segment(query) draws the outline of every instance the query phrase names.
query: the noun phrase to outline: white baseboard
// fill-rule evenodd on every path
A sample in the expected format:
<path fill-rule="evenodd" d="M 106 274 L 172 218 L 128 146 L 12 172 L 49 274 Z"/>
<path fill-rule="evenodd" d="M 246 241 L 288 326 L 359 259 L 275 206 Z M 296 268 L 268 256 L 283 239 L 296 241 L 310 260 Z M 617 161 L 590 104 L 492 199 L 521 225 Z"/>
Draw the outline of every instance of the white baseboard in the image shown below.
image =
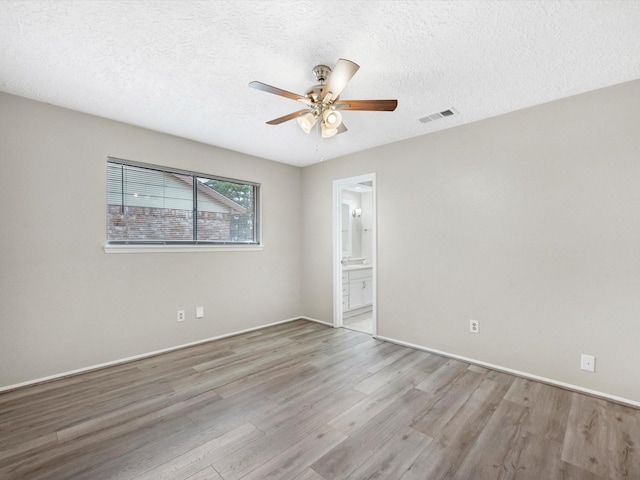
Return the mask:
<path fill-rule="evenodd" d="M 326 325 L 324 326 L 334 327 L 333 323 L 328 322 L 313 318 L 305 316 L 301 316 L 298 318 L 321 324 Z"/>
<path fill-rule="evenodd" d="M 0 387 L 0 393 L 3 392 L 50 381 L 62 378 L 76 375 L 104 368 L 118 365 L 166 353 L 184 348 L 198 345 L 216 340 L 238 335 L 261 329 L 302 319 L 316 321 L 302 316 L 298 316 L 292 318 L 283 320 L 260 326 L 250 328 L 197 341 L 172 347 L 116 360 L 61 373 L 16 384 Z"/>
<path fill-rule="evenodd" d="M 375 337 L 380 340 L 415 349 L 451 358 L 472 364 L 507 373 L 517 376 L 541 382 L 547 384 L 601 398 L 622 404 L 638 408 L 640 407 L 640 402 L 589 389 L 575 385 L 512 369 L 478 360 L 414 344 L 391 338 L 380 336 Z"/>

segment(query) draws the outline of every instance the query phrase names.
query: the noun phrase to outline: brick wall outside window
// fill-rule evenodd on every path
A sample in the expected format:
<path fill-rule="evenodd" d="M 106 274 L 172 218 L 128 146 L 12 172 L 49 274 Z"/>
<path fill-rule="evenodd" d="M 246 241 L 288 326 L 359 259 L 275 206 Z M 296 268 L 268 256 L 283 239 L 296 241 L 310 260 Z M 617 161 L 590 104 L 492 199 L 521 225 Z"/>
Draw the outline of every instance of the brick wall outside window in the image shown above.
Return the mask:
<path fill-rule="evenodd" d="M 193 212 L 189 210 L 181 210 L 130 206 L 124 207 L 124 213 L 121 206 L 115 205 L 108 205 L 108 237 L 110 241 L 192 241 L 193 219 Z M 230 213 L 210 212 L 198 212 L 198 241 L 231 241 L 231 217 Z"/>

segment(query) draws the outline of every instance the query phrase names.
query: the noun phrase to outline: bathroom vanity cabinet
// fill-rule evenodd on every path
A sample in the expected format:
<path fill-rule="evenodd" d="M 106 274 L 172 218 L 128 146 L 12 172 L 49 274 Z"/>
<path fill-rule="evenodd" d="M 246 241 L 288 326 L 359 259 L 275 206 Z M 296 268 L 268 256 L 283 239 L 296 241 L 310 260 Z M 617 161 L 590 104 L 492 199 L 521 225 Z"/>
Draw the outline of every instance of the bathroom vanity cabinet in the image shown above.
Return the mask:
<path fill-rule="evenodd" d="M 356 313 L 360 309 L 366 309 L 366 307 L 371 307 L 373 301 L 372 268 L 370 267 L 360 267 L 356 268 L 352 267 L 343 268 L 342 275 L 342 299 L 343 313 L 350 312 Z"/>

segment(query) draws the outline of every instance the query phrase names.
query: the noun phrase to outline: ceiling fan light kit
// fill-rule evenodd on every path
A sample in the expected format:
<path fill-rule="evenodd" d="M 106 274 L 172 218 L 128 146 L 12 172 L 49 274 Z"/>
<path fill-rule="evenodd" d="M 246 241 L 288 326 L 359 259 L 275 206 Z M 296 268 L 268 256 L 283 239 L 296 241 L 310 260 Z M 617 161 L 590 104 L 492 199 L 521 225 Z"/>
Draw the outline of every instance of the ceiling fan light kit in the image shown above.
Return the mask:
<path fill-rule="evenodd" d="M 277 125 L 295 118 L 303 131 L 308 134 L 320 119 L 321 134 L 323 138 L 328 138 L 340 133 L 348 131 L 342 120 L 341 110 L 380 111 L 394 111 L 397 106 L 397 100 L 340 100 L 339 95 L 360 67 L 353 62 L 345 59 L 339 59 L 333 70 L 325 65 L 318 65 L 313 68 L 313 72 L 319 84 L 310 88 L 304 96 L 290 92 L 256 81 L 250 82 L 249 87 L 295 100 L 305 104 L 307 108 L 266 122 L 270 125 Z"/>
<path fill-rule="evenodd" d="M 330 128 L 326 127 L 323 122 L 322 127 L 322 138 L 328 138 L 332 137 L 338 133 L 337 129 L 335 128 Z"/>
<path fill-rule="evenodd" d="M 307 113 L 297 118 L 298 123 L 304 132 L 308 134 L 316 123 L 316 117 L 311 113 Z"/>
<path fill-rule="evenodd" d="M 342 120 L 342 116 L 340 112 L 332 109 L 326 109 L 323 113 L 323 120 L 326 126 L 332 128 L 336 128 L 340 124 Z"/>

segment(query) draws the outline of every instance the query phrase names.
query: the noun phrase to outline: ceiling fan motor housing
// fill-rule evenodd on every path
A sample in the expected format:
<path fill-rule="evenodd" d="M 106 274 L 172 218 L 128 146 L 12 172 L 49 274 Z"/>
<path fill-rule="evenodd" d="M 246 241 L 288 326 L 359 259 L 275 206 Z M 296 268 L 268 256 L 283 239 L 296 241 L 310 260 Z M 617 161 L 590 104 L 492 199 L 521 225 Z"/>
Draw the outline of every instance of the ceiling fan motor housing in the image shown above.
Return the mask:
<path fill-rule="evenodd" d="M 323 83 L 328 79 L 330 74 L 331 74 L 331 68 L 325 65 L 318 65 L 313 68 L 313 72 L 316 78 L 319 82 Z"/>

